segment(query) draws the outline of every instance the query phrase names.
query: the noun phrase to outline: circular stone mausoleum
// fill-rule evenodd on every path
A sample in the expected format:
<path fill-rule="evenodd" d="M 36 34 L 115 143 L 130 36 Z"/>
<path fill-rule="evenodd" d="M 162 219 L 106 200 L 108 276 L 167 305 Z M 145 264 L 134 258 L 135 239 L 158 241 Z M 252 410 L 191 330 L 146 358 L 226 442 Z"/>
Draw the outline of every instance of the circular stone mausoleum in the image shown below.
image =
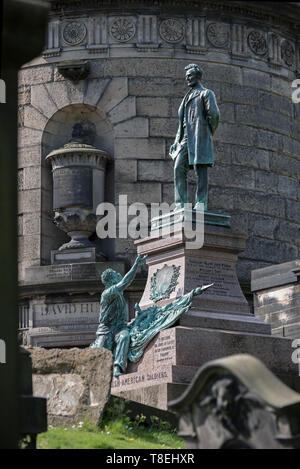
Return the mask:
<path fill-rule="evenodd" d="M 105 176 L 104 200 L 118 205 L 119 195 L 127 194 L 129 204 L 136 202 L 173 202 L 173 163 L 168 154 L 178 126 L 178 106 L 186 91 L 184 66 L 197 62 L 203 69 L 203 84 L 214 91 L 220 108 L 220 123 L 214 137 L 215 166 L 209 170 L 209 211 L 230 214 L 232 227 L 248 237 L 245 251 L 239 256 L 238 277 L 244 290 L 249 292 L 250 272 L 254 269 L 299 258 L 300 240 L 300 105 L 292 102 L 292 83 L 300 74 L 300 3 L 181 0 L 134 1 L 100 0 L 52 0 L 45 48 L 40 57 L 25 65 L 20 72 L 19 89 L 20 128 L 19 135 L 19 191 L 20 279 L 22 286 L 24 326 L 28 325 L 28 298 L 38 295 L 99 292 L 99 282 L 82 287 L 79 281 L 94 281 L 91 272 L 83 272 L 75 279 L 73 270 L 69 280 L 59 283 L 62 274 L 55 271 L 57 282 L 53 284 L 53 273 L 40 282 L 46 286 L 42 292 L 38 277 L 26 276 L 31 267 L 51 265 L 51 253 L 70 240 L 53 222 L 54 214 L 52 210 L 53 188 L 51 168 L 45 157 L 69 142 L 73 126 L 79 122 L 90 129 L 91 145 L 109 155 Z M 97 242 L 109 262 L 130 264 L 137 252 L 132 239 L 117 239 Z M 132 292 L 132 302 L 140 295 L 143 283 L 137 280 Z M 190 175 L 190 191 L 194 193 L 194 179 Z"/>

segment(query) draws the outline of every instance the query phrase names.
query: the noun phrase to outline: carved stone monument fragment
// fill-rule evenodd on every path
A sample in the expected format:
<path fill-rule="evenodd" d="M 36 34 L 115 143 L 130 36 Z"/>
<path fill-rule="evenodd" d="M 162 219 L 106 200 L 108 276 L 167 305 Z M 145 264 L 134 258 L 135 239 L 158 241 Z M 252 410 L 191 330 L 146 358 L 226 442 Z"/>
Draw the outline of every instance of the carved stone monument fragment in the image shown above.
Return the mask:
<path fill-rule="evenodd" d="M 265 367 L 262 362 L 247 354 L 240 354 L 209 362 L 200 368 L 189 386 L 179 398 L 169 403 L 169 409 L 179 414 L 179 436 L 184 438 L 187 448 L 196 449 L 271 449 L 300 448 L 299 436 L 300 432 L 300 395 L 286 386 Z"/>

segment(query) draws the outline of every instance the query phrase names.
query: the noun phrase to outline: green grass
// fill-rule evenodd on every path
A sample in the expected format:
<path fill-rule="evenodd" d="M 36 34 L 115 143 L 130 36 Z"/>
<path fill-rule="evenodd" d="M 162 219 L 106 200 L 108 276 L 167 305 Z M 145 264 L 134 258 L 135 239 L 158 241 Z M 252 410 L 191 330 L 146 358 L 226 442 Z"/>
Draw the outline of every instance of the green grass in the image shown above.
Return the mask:
<path fill-rule="evenodd" d="M 72 427 L 61 427 L 51 428 L 45 433 L 38 435 L 37 449 L 173 449 L 180 449 L 185 448 L 184 443 L 170 427 L 167 423 L 154 419 L 152 425 L 146 427 L 143 423 L 143 415 L 132 421 L 127 416 L 123 416 L 116 418 L 111 416 L 104 420 L 100 426 L 96 427 L 86 421 Z"/>

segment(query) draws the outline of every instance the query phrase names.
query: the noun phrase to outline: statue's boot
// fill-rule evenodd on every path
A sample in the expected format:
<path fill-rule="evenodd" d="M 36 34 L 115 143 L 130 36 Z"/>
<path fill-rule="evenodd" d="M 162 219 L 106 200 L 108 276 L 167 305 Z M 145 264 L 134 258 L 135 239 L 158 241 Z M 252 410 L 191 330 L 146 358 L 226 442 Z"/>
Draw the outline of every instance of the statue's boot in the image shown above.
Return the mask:
<path fill-rule="evenodd" d="M 120 365 L 115 365 L 114 367 L 113 376 L 116 377 L 121 375 L 122 373 L 122 371 L 120 367 L 118 366 Z"/>
<path fill-rule="evenodd" d="M 198 211 L 204 210 L 205 213 L 207 210 L 207 204 L 206 204 L 202 202 L 197 202 L 193 208 L 195 210 L 200 210 Z"/>

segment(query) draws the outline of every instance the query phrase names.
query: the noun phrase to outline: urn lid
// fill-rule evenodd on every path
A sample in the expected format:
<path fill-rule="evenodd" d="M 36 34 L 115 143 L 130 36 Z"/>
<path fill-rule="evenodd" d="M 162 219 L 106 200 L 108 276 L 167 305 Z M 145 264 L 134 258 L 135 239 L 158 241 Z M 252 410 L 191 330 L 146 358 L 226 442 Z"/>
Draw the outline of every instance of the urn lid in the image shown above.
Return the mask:
<path fill-rule="evenodd" d="M 92 137 L 89 131 L 85 129 L 81 123 L 76 123 L 73 127 L 72 132 L 72 136 L 68 143 L 59 148 L 52 151 L 46 156 L 46 160 L 50 161 L 56 157 L 70 156 L 70 154 L 77 155 L 92 155 L 103 158 L 108 160 L 112 158 L 106 151 L 99 149 L 93 146 L 90 142 Z"/>

